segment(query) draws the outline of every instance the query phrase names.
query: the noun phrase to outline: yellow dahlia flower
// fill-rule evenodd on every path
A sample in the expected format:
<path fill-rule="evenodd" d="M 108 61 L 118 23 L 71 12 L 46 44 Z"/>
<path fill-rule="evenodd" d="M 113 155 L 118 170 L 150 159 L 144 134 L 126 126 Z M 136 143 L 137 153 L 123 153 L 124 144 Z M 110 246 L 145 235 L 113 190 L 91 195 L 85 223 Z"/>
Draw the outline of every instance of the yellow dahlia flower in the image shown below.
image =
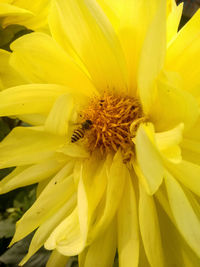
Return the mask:
<path fill-rule="evenodd" d="M 11 24 L 18 24 L 23 25 L 30 29 L 35 30 L 46 30 L 47 26 L 47 20 L 48 12 L 50 5 L 51 0 L 0 0 L 0 16 L 1 24 L 4 28 L 5 27 Z"/>
<path fill-rule="evenodd" d="M 90 267 L 111 267 L 118 251 L 119 267 L 146 266 L 160 267 L 165 266 L 200 266 L 200 260 L 200 145 L 199 88 L 200 12 L 196 13 L 192 19 L 177 33 L 182 10 L 182 6 L 178 6 L 172 1 L 158 0 L 97 1 L 91 0 L 55 0 L 48 20 L 53 37 L 40 33 L 33 33 L 16 40 L 12 45 L 11 65 L 30 83 L 9 88 L 0 93 L 0 116 L 16 116 L 33 126 L 16 128 L 0 143 L 0 168 L 17 166 L 14 171 L 0 182 L 0 192 L 5 193 L 16 188 L 38 182 L 37 200 L 18 222 L 12 244 L 37 229 L 30 245 L 29 251 L 21 265 L 43 245 L 48 249 L 54 251 L 47 266 L 64 266 L 69 256 L 79 255 L 79 266 Z"/>

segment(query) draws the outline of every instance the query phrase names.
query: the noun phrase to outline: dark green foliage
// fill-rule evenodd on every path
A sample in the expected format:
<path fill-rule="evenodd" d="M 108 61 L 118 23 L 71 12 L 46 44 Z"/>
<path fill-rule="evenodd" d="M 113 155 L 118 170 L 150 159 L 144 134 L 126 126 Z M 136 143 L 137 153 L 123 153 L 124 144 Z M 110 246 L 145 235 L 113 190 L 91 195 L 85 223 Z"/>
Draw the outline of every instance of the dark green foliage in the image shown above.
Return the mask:
<path fill-rule="evenodd" d="M 16 243 L 1 256 L 0 257 L 0 263 L 1 263 L 5 264 L 3 266 L 17 267 L 19 262 L 21 261 L 23 257 L 27 254 L 29 245 L 31 241 L 33 234 L 31 234 L 22 240 Z M 24 266 L 25 267 L 45 267 L 45 265 L 49 257 L 50 253 L 50 252 L 42 248 L 36 254 L 32 256 L 29 260 Z"/>
<path fill-rule="evenodd" d="M 15 225 L 13 224 L 12 219 L 11 221 L 8 217 L 7 219 L 0 221 L 0 238 L 9 238 L 13 236 L 15 229 Z"/>

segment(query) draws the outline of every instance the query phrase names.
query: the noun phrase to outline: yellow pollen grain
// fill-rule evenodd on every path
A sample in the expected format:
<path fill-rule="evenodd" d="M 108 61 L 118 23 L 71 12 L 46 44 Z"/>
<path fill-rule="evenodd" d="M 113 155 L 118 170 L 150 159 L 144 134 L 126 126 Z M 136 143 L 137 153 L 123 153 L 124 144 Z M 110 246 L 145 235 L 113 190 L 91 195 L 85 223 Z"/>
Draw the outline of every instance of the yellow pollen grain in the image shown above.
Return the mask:
<path fill-rule="evenodd" d="M 137 98 L 127 96 L 123 95 L 118 95 L 108 92 L 104 92 L 101 98 L 93 98 L 87 107 L 81 113 L 82 120 L 92 120 L 92 128 L 85 133 L 84 140 L 90 152 L 98 150 L 103 154 L 112 151 L 116 151 L 121 148 L 123 151 L 132 150 L 133 147 L 132 139 L 135 135 L 138 127 L 141 122 L 145 120 L 144 114 L 143 114 L 141 106 Z M 129 157 L 132 156 L 132 151 L 129 153 Z M 132 135 L 130 129 L 130 125 L 132 129 Z"/>

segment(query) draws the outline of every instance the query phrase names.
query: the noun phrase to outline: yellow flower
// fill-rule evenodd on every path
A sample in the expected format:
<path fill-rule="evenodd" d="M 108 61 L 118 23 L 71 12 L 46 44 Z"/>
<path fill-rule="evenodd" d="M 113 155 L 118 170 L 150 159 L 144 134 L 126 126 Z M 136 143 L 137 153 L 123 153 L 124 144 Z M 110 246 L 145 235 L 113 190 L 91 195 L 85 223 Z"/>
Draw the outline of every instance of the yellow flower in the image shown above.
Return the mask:
<path fill-rule="evenodd" d="M 29 0 L 0 0 L 0 12 L 1 24 L 4 28 L 5 27 L 11 24 L 18 24 L 23 25 L 30 29 L 35 30 L 39 30 L 46 31 L 47 29 L 47 17 L 50 5 L 51 0 L 33 0 L 35 1 Z"/>
<path fill-rule="evenodd" d="M 117 250 L 120 267 L 145 266 L 200 266 L 200 207 L 199 203 L 200 189 L 200 148 L 199 87 L 200 11 L 195 15 L 180 32 L 177 32 L 183 6 L 177 6 L 173 1 L 155 0 L 148 1 L 129 0 L 125 1 L 63 0 L 56 0 L 53 5 L 49 17 L 49 21 L 52 37 L 41 33 L 32 33 L 17 40 L 12 45 L 11 64 L 30 84 L 8 88 L 0 93 L 0 116 L 16 116 L 33 126 L 16 128 L 0 143 L 0 168 L 17 166 L 15 170 L 0 182 L 1 193 L 34 183 L 38 183 L 37 200 L 18 222 L 12 244 L 36 229 L 28 254 L 22 262 L 23 263 L 43 245 L 50 250 L 55 250 L 47 266 L 63 266 L 70 255 L 79 255 L 79 266 L 90 267 L 96 266 L 107 267 L 112 265 Z"/>

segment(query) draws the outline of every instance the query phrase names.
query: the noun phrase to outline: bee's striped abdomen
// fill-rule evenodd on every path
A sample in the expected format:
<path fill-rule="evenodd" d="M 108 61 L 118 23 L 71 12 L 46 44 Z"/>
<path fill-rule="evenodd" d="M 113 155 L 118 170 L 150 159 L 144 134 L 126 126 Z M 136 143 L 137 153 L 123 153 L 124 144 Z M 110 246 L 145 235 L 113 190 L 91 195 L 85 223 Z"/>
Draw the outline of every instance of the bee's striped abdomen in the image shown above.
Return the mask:
<path fill-rule="evenodd" d="M 76 142 L 80 139 L 84 137 L 84 135 L 85 131 L 81 128 L 77 128 L 79 129 L 76 129 L 73 133 L 71 137 L 71 141 L 72 143 Z"/>

